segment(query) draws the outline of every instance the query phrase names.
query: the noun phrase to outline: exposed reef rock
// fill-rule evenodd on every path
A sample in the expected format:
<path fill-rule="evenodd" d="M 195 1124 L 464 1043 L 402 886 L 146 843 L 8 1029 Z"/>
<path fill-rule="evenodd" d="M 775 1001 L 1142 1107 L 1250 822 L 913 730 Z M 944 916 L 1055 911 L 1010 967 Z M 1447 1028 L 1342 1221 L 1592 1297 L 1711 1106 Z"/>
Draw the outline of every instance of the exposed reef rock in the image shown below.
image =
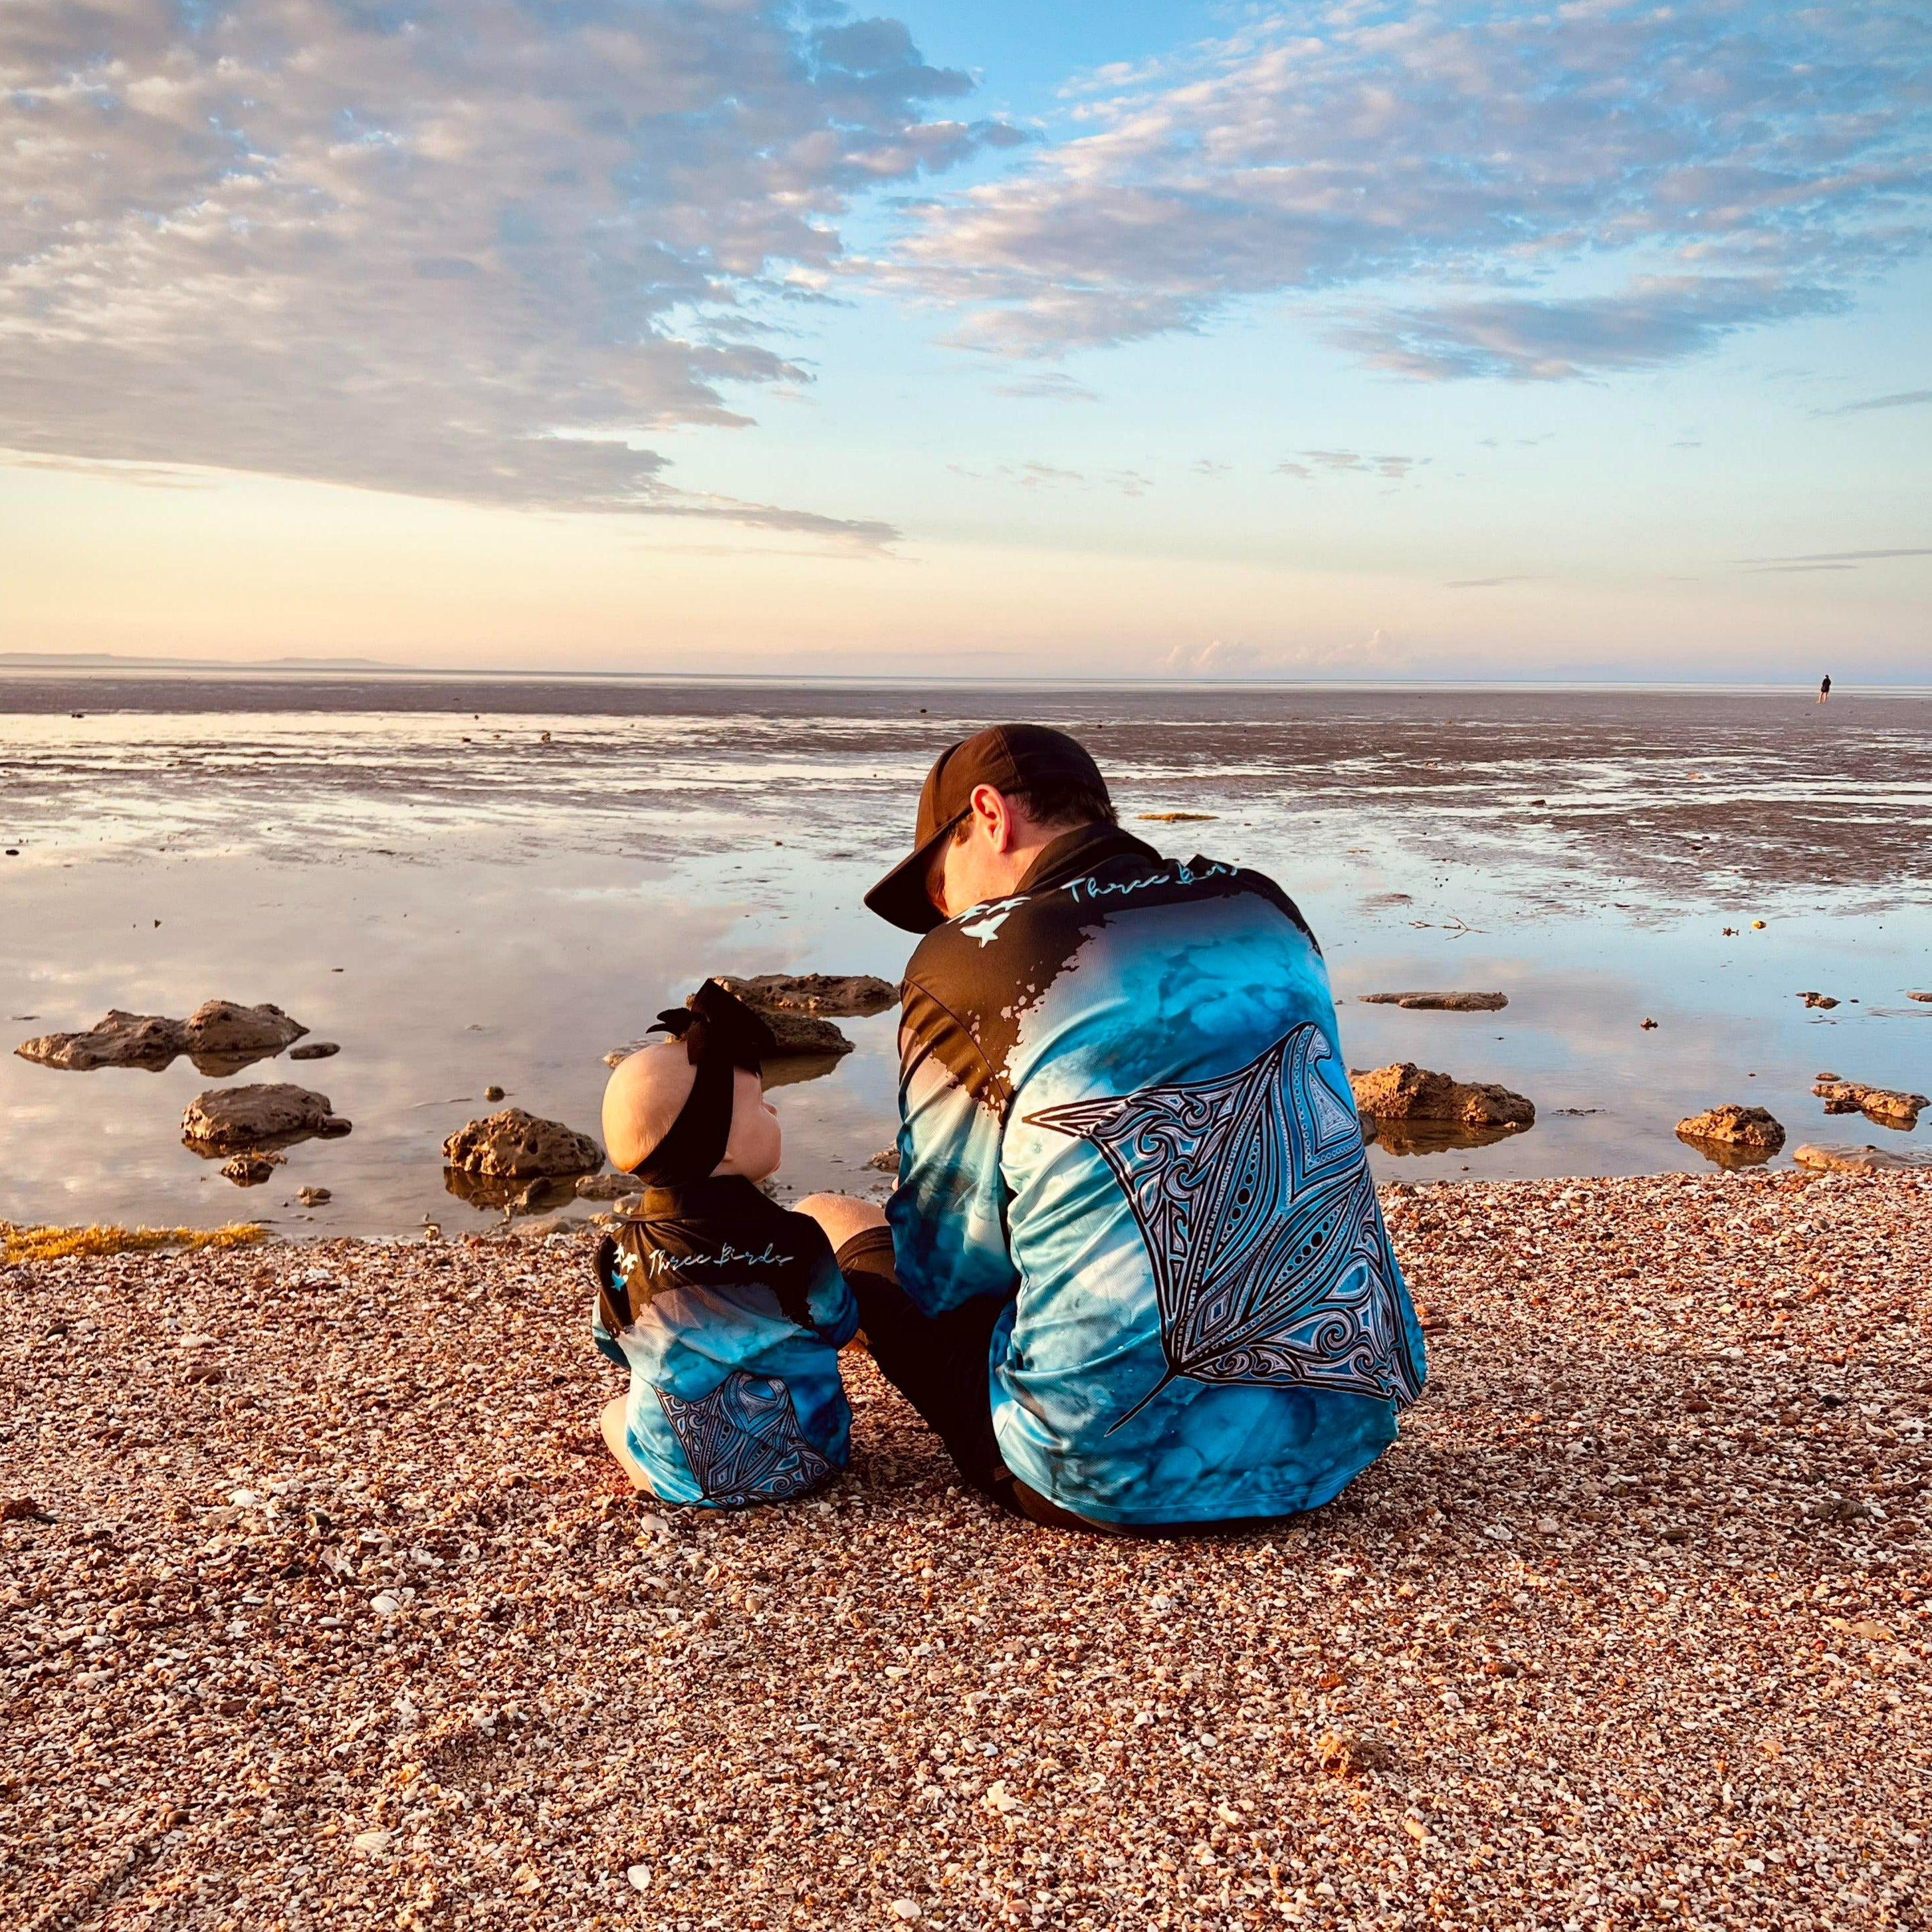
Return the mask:
<path fill-rule="evenodd" d="M 224 1177 L 240 1187 L 260 1185 L 271 1178 L 278 1166 L 284 1164 L 285 1156 L 280 1154 L 253 1151 L 236 1155 L 225 1162 L 220 1171 Z"/>
<path fill-rule="evenodd" d="M 603 1166 L 602 1151 L 596 1140 L 560 1123 L 532 1115 L 514 1106 L 468 1124 L 447 1137 L 442 1145 L 446 1161 L 453 1170 L 487 1179 L 526 1180 L 538 1178 L 571 1177 L 596 1172 Z"/>
<path fill-rule="evenodd" d="M 1919 1113 L 1932 1103 L 1924 1094 L 1879 1088 L 1828 1073 L 1816 1076 L 1813 1092 L 1825 1100 L 1827 1114 L 1861 1112 L 1879 1124 L 1909 1130 L 1916 1126 Z"/>
<path fill-rule="evenodd" d="M 152 1071 L 162 1070 L 185 1049 L 185 1023 L 164 1016 L 139 1015 L 116 1008 L 86 1032 L 52 1034 L 25 1040 L 15 1050 L 16 1055 L 44 1065 L 67 1070 L 92 1070 L 104 1066 L 131 1066 Z"/>
<path fill-rule="evenodd" d="M 1507 995 L 1499 992 L 1406 992 L 1360 995 L 1360 1004 L 1393 1004 L 1406 1010 L 1468 1012 L 1488 1012 L 1503 1010 L 1508 1004 Z"/>
<path fill-rule="evenodd" d="M 199 1061 L 203 1057 L 241 1059 L 244 1062 L 277 1054 L 306 1034 L 309 1030 L 272 1003 L 248 1007 L 224 1000 L 211 1000 L 197 1008 L 185 1023 L 188 1052 Z"/>
<path fill-rule="evenodd" d="M 777 1011 L 830 1017 L 869 1016 L 884 1011 L 898 1001 L 898 986 L 872 974 L 839 975 L 816 973 L 799 975 L 766 974 L 742 977 L 720 974 L 720 982 L 743 1000 L 766 1013 Z"/>
<path fill-rule="evenodd" d="M 1432 1124 L 1475 1130 L 1492 1129 L 1518 1131 L 1534 1124 L 1535 1107 L 1527 1098 L 1496 1084 L 1459 1082 L 1449 1075 L 1420 1068 L 1414 1063 L 1398 1063 L 1366 1072 L 1352 1070 L 1349 1076 L 1358 1113 L 1372 1118 L 1381 1127 L 1393 1123 Z"/>
<path fill-rule="evenodd" d="M 774 983 L 796 987 L 807 986 L 812 980 L 830 980 L 830 976 L 801 976 L 786 981 L 782 976 L 761 976 L 756 980 L 720 975 L 719 980 L 766 1021 L 777 1041 L 778 1057 L 832 1054 L 841 1056 L 853 1050 L 854 1042 L 836 1025 L 803 1004 L 786 1004 L 765 988 Z M 801 1001 L 812 996 L 800 992 L 788 996 Z"/>
<path fill-rule="evenodd" d="M 106 1066 L 128 1066 L 151 1071 L 163 1070 L 182 1054 L 189 1054 L 200 1072 L 218 1076 L 236 1072 L 256 1060 L 279 1054 L 309 1030 L 272 1003 L 249 1007 L 222 999 L 205 1001 L 185 1021 L 113 1010 L 87 1032 L 50 1034 L 25 1041 L 15 1050 L 20 1057 L 64 1070 L 93 1070 Z"/>
<path fill-rule="evenodd" d="M 817 1060 L 826 1063 L 808 1072 L 794 1071 L 766 1076 L 767 1086 L 817 1076 L 854 1049 L 854 1042 L 824 1015 L 868 1016 L 884 1011 L 898 1000 L 898 988 L 876 976 L 812 974 L 802 975 L 716 976 L 722 984 L 759 1014 L 770 1027 L 777 1042 L 778 1060 Z M 614 1068 L 632 1054 L 660 1041 L 663 1036 L 652 1035 L 631 1041 L 604 1054 L 604 1064 Z"/>
<path fill-rule="evenodd" d="M 1776 1151 L 1783 1147 L 1786 1137 L 1785 1129 L 1765 1108 L 1726 1103 L 1679 1121 L 1676 1130 L 1681 1137 Z"/>
<path fill-rule="evenodd" d="M 1676 1130 L 1678 1137 L 1721 1166 L 1730 1168 L 1760 1165 L 1782 1148 L 1786 1138 L 1784 1127 L 1765 1108 L 1726 1103 L 1679 1121 Z"/>
<path fill-rule="evenodd" d="M 645 1184 L 632 1174 L 620 1172 L 581 1174 L 574 1182 L 574 1197 L 586 1200 L 615 1201 L 641 1193 Z"/>
<path fill-rule="evenodd" d="M 1932 1150 L 1919 1150 L 1894 1152 L 1871 1146 L 1842 1143 L 1802 1144 L 1793 1150 L 1793 1160 L 1800 1166 L 1817 1169 L 1856 1172 L 1932 1171 Z"/>
<path fill-rule="evenodd" d="M 350 1132 L 350 1123 L 334 1114 L 327 1096 L 290 1084 L 272 1084 L 214 1089 L 199 1095 L 183 1112 L 182 1138 L 194 1150 L 207 1156 L 235 1150 L 267 1149 L 317 1136 L 334 1137 Z"/>

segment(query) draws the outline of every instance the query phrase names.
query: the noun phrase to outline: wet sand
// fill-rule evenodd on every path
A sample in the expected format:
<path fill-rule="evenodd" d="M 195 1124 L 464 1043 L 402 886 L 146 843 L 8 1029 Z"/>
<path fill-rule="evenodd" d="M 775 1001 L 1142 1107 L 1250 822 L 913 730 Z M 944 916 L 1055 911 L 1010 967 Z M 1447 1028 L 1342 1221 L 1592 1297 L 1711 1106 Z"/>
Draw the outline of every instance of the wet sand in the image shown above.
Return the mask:
<path fill-rule="evenodd" d="M 0 1525 L 0 1917 L 13 1927 L 298 1932 L 304 1928 L 1037 1926 L 1889 1927 L 1922 1924 L 1932 1479 L 1932 1179 L 1758 1174 L 1448 1185 L 1384 1194 L 1394 1238 L 1430 1318 L 1431 1382 L 1396 1448 L 1334 1506 L 1268 1539 L 1120 1547 L 1012 1525 L 958 1492 L 931 1436 L 854 1355 L 855 1467 L 818 1502 L 722 1518 L 638 1504 L 604 1460 L 595 1414 L 616 1384 L 586 1341 L 586 1237 L 308 1245 L 28 1264 L 0 1279 L 7 1520 Z"/>

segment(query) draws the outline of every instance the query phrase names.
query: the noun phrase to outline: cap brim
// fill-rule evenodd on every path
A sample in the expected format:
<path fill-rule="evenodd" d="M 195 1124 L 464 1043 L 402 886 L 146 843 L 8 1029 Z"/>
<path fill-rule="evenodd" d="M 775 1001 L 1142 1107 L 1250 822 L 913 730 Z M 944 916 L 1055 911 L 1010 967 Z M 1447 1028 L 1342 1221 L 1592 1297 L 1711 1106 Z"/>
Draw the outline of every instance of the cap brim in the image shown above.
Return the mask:
<path fill-rule="evenodd" d="M 862 901 L 866 908 L 895 926 L 922 935 L 944 922 L 944 916 L 927 896 L 926 882 L 932 859 L 952 833 L 958 818 L 949 821 L 868 891 Z"/>

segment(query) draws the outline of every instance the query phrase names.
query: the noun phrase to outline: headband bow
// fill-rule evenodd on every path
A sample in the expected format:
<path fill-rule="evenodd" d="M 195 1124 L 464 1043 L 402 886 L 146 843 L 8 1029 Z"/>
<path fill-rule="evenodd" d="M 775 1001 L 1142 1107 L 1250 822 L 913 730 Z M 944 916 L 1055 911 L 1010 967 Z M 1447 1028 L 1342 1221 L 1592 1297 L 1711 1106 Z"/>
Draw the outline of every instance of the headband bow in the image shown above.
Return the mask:
<path fill-rule="evenodd" d="M 707 978 L 685 1007 L 662 1010 L 650 1032 L 663 1032 L 682 1043 L 695 1072 L 692 1092 L 672 1125 L 652 1151 L 630 1171 L 650 1186 L 674 1186 L 707 1178 L 723 1158 L 729 1138 L 734 1099 L 734 1072 L 740 1066 L 756 1072 L 763 1060 L 776 1055 L 777 1040 L 766 1022 L 716 978 Z"/>

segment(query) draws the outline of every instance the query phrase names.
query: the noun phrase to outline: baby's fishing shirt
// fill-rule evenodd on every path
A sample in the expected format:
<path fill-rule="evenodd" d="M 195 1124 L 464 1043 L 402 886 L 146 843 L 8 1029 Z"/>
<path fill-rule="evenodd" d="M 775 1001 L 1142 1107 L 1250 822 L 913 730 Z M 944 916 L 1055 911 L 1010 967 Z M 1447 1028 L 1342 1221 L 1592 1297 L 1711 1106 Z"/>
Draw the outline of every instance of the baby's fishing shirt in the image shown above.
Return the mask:
<path fill-rule="evenodd" d="M 721 1508 L 787 1499 L 810 1490 L 848 1462 L 850 1413 L 841 1382 L 837 1352 L 857 1329 L 856 1306 L 820 1227 L 809 1217 L 782 1209 L 742 1178 L 726 1176 L 650 1190 L 617 1232 L 616 1267 L 631 1303 L 632 1322 L 613 1334 L 600 1313 L 593 1313 L 592 1332 L 599 1351 L 632 1375 L 626 1413 L 627 1445 L 662 1501 Z"/>

